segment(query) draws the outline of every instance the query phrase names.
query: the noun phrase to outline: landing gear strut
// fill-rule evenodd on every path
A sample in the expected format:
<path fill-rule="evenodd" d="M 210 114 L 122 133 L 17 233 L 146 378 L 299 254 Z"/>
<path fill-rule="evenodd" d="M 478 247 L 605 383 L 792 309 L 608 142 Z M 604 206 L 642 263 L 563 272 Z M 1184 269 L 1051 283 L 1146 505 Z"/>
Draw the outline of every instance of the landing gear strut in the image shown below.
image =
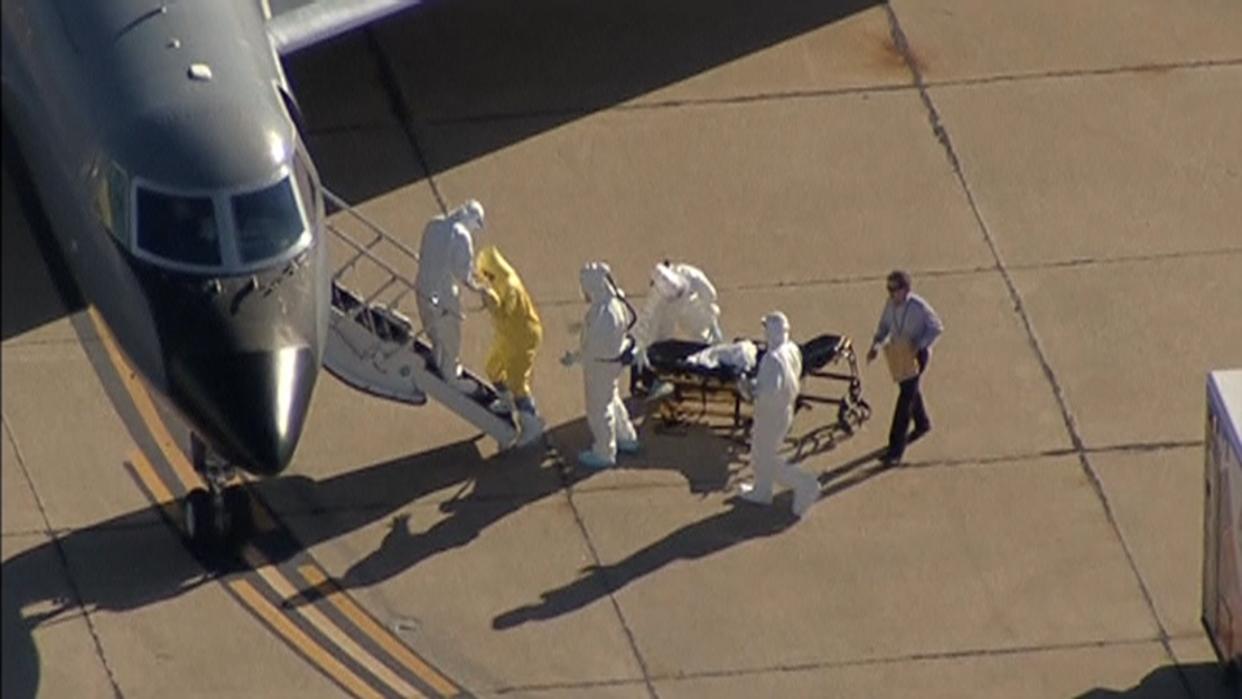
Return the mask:
<path fill-rule="evenodd" d="M 249 495 L 242 485 L 227 485 L 236 472 L 233 466 L 219 457 L 196 435 L 191 435 L 191 459 L 195 470 L 205 481 L 207 488 L 195 488 L 187 495 L 184 510 L 184 526 L 188 537 L 194 544 L 214 547 L 227 543 L 240 541 L 248 535 L 252 527 L 253 517 Z"/>

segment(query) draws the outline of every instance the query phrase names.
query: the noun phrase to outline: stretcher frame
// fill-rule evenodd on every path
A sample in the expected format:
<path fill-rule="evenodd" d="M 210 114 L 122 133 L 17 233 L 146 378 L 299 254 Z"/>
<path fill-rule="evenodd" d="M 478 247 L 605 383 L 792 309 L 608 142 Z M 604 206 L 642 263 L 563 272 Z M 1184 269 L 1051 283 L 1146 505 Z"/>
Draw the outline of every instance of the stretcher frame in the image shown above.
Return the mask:
<path fill-rule="evenodd" d="M 707 343 L 678 340 L 667 340 L 651 344 L 647 351 L 650 368 L 631 367 L 630 394 L 659 404 L 656 415 L 665 428 L 684 425 L 717 414 L 729 415 L 734 430 L 747 431 L 754 420 L 750 402 L 739 386 L 743 379 L 754 379 L 765 349 L 763 341 L 754 341 L 759 350 L 755 371 L 745 372 L 727 367 L 710 369 L 679 360 L 708 347 Z M 799 345 L 803 358 L 801 389 L 795 404 L 795 411 L 808 410 L 817 404 L 837 407 L 836 420 L 833 424 L 847 434 L 851 434 L 871 416 L 871 408 L 863 396 L 857 356 L 849 337 L 840 335 L 823 334 Z M 835 384 L 844 384 L 844 391 L 839 395 L 825 393 L 826 389 Z M 652 391 L 659 381 L 670 387 L 660 395 L 653 395 Z"/>

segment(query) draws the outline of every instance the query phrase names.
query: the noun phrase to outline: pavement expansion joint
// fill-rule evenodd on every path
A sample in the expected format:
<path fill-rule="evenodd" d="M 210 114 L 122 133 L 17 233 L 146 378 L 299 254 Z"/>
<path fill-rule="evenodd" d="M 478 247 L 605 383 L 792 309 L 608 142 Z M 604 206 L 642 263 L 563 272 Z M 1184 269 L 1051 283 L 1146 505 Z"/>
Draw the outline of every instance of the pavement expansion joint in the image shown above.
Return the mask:
<path fill-rule="evenodd" d="M 1212 259 L 1224 256 L 1242 254 L 1242 248 L 1228 246 L 1223 248 L 1192 251 L 1173 251 L 1140 255 L 1122 255 L 1106 257 L 1079 258 L 1068 260 L 1009 265 L 1008 269 L 1018 271 L 1033 271 L 1084 266 L 1097 266 L 1117 264 L 1126 264 L 1172 260 L 1201 258 Z"/>
<path fill-rule="evenodd" d="M 1121 547 L 1152 620 L 1159 632 L 1160 641 L 1166 656 L 1171 662 L 1177 662 L 1168 638 L 1168 632 L 1156 609 L 1153 594 L 1138 565 L 1131 547 L 1123 533 L 1099 474 L 1092 464 L 1069 402 L 1039 338 L 1020 292 L 1000 252 L 997 244 L 981 212 L 941 117 L 929 92 L 895 11 L 890 4 L 885 4 L 894 43 L 911 70 L 937 140 L 941 143 L 968 202 L 981 233 L 989 248 L 1028 336 L 1029 343 L 1051 388 L 1082 469 L 1094 491 L 1117 541 Z"/>
<path fill-rule="evenodd" d="M 830 88 L 748 93 L 728 96 L 672 99 L 614 104 L 570 105 L 507 111 L 496 111 L 435 117 L 425 120 L 429 126 L 457 126 L 531 119 L 561 119 L 567 117 L 583 117 L 605 111 L 632 112 L 696 108 L 716 106 L 736 106 L 759 103 L 813 99 L 947 87 L 965 87 L 1010 82 L 1022 82 L 1074 78 L 1083 78 L 1155 72 L 1242 66 L 1242 59 L 1224 59 L 1174 63 L 1121 66 L 1105 68 L 1021 73 L 932 81 L 925 81 L 920 72 L 917 84 L 880 84 Z M 910 52 L 904 36 L 899 46 L 903 54 Z"/>
<path fill-rule="evenodd" d="M 982 658 L 1089 649 L 1128 647 L 1159 642 L 1159 637 L 1139 637 L 1006 647 L 921 652 L 879 657 L 817 661 L 798 663 L 779 663 L 758 667 L 744 667 L 658 675 L 652 678 L 656 681 L 682 680 L 745 676 L 776 673 L 792 673 L 858 667 L 866 667 L 925 661 L 943 661 L 973 658 Z"/>
<path fill-rule="evenodd" d="M 564 456 L 564 452 L 548 438 L 547 443 L 548 456 L 560 474 L 562 481 L 562 487 L 576 525 L 588 550 L 593 566 L 597 569 L 604 570 L 601 557 L 591 537 L 581 513 L 573 498 L 574 477 L 571 464 Z M 652 681 L 649 667 L 638 646 L 634 632 L 625 616 L 615 595 L 614 586 L 608 584 L 607 596 L 636 661 L 642 673 L 643 681 L 649 696 L 655 698 L 658 694 Z"/>
<path fill-rule="evenodd" d="M 646 681 L 642 678 L 628 679 L 595 680 L 575 682 L 537 683 L 503 686 L 490 691 L 498 696 L 504 696 L 510 694 L 521 694 L 534 692 L 547 692 L 600 689 L 614 687 L 622 687 L 643 685 Z"/>
<path fill-rule="evenodd" d="M 996 75 L 926 82 L 926 87 L 962 87 L 1009 82 L 1019 82 L 1099 77 L 1167 71 L 1224 68 L 1242 66 L 1242 58 L 1232 59 L 1213 59 L 1194 61 L 1076 69 Z"/>
<path fill-rule="evenodd" d="M 292 519 L 337 514 L 387 513 L 396 508 L 416 508 L 442 510 L 448 502 L 455 507 L 490 506 L 530 502 L 531 492 L 515 491 L 510 493 L 473 493 L 465 500 L 450 499 L 438 500 L 425 499 L 411 502 L 371 503 L 363 505 L 318 506 L 307 508 L 273 510 L 282 518 Z M 575 469 L 558 455 L 550 468 L 557 468 L 563 484 L 554 491 L 537 493 L 542 496 L 551 496 L 557 491 L 587 493 L 630 493 L 646 491 L 689 489 L 693 493 L 704 496 L 731 493 L 731 486 L 719 487 L 719 480 L 692 479 L 679 482 L 648 482 L 593 484 L 574 477 Z M 1058 458 L 1077 455 L 1080 450 L 1070 447 L 1037 451 L 959 458 L 904 461 L 890 470 L 992 467 L 1017 464 L 1034 460 Z M 1139 442 L 1083 448 L 1086 454 L 1150 452 L 1203 447 L 1202 439 L 1147 443 Z M 123 525 L 130 529 L 157 526 L 157 522 Z M 820 477 L 833 474 L 839 467 L 821 469 Z M 621 471 L 631 470 L 639 472 L 646 469 L 619 469 Z M 22 532 L 10 532 L 5 535 L 18 535 Z"/>

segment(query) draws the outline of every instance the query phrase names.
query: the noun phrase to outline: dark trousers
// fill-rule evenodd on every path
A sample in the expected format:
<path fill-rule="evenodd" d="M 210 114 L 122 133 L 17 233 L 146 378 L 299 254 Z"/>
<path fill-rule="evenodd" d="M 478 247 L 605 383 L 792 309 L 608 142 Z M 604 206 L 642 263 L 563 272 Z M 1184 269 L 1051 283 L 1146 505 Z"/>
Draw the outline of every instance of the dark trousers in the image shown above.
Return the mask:
<path fill-rule="evenodd" d="M 900 390 L 893 416 L 889 437 L 888 454 L 889 458 L 900 459 L 906 446 L 910 424 L 912 420 L 916 431 L 924 432 L 930 429 L 931 425 L 920 389 L 920 377 L 927 367 L 929 359 L 928 349 L 918 350 L 917 357 L 920 374 L 899 383 Z"/>

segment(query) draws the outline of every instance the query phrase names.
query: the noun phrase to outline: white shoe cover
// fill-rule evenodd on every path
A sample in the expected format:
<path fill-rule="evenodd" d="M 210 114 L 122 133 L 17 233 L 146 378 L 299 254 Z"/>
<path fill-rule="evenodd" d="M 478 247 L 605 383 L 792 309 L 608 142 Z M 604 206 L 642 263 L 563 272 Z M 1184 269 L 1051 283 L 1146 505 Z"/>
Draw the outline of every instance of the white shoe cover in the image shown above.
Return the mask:
<path fill-rule="evenodd" d="M 517 418 L 520 430 L 520 436 L 516 444 L 519 447 L 533 443 L 542 437 L 544 428 L 544 424 L 542 420 L 538 415 L 524 411 L 517 411 Z"/>
<path fill-rule="evenodd" d="M 792 505 L 793 514 L 798 517 L 802 517 L 806 512 L 818 499 L 820 494 L 820 490 L 818 480 L 809 475 L 799 485 L 796 489 Z"/>
<path fill-rule="evenodd" d="M 639 452 L 641 447 L 639 440 L 631 440 L 617 439 L 617 450 L 622 453 L 629 454 L 634 454 Z"/>
<path fill-rule="evenodd" d="M 755 488 L 754 484 L 748 483 L 740 484 L 739 491 L 739 497 L 748 502 L 761 505 L 770 505 L 772 501 L 772 493 L 770 489 L 763 491 Z"/>
<path fill-rule="evenodd" d="M 615 463 L 609 461 L 590 450 L 586 450 L 579 453 L 578 458 L 579 463 L 586 468 L 599 470 L 609 468 L 615 466 Z"/>

